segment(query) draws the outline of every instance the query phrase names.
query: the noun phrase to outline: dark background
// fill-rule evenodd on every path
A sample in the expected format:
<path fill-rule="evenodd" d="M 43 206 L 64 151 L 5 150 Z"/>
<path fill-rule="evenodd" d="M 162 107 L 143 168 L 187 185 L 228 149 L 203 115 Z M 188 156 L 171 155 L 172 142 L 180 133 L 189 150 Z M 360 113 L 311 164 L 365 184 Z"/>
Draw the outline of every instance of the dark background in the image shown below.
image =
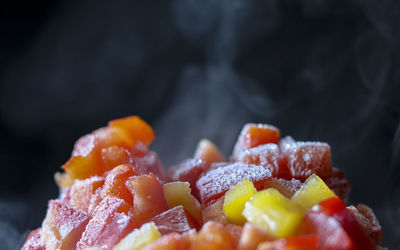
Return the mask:
<path fill-rule="evenodd" d="M 400 1 L 358 1 L 294 0 L 256 1 L 234 0 L 115 1 L 84 0 L 49 1 L 12 2 L 2 6 L 0 15 L 0 249 L 14 249 L 21 245 L 29 230 L 39 227 L 44 217 L 48 199 L 54 198 L 59 194 L 52 176 L 68 158 L 75 140 L 115 118 L 137 113 L 154 127 L 157 137 L 152 148 L 158 152 L 166 167 L 191 156 L 199 139 L 203 137 L 211 138 L 228 156 L 243 124 L 251 121 L 269 123 L 279 127 L 283 135 L 290 135 L 299 140 L 317 140 L 329 142 L 332 148 L 334 165 L 344 170 L 352 184 L 351 202 L 363 202 L 374 208 L 384 228 L 384 245 L 393 249 L 400 244 L 400 125 L 400 31 Z"/>

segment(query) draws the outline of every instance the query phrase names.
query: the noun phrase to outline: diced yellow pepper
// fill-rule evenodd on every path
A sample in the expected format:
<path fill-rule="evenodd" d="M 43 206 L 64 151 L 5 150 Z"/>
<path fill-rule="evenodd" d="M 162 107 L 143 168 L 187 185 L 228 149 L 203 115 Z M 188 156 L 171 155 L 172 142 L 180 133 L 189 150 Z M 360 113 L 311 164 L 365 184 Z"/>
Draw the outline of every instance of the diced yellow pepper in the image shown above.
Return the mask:
<path fill-rule="evenodd" d="M 291 197 L 292 201 L 295 201 L 306 209 L 310 209 L 313 205 L 317 204 L 321 201 L 325 200 L 332 197 L 336 197 L 332 190 L 326 185 L 322 179 L 317 176 L 318 175 L 313 174 L 307 178 L 305 182 L 301 188 Z"/>
<path fill-rule="evenodd" d="M 247 221 L 242 214 L 244 207 L 245 203 L 249 200 L 251 196 L 257 192 L 252 182 L 248 179 L 244 179 L 238 183 L 226 192 L 224 200 L 224 204 L 223 207 L 229 221 L 235 224 L 242 225 Z"/>
<path fill-rule="evenodd" d="M 164 184 L 164 193 L 168 204 L 171 208 L 179 205 L 183 205 L 184 209 L 190 213 L 200 223 L 202 220 L 201 210 L 201 206 L 199 202 L 191 193 L 190 182 L 182 182 L 178 181 L 176 182 L 172 182 Z"/>
<path fill-rule="evenodd" d="M 68 174 L 64 172 L 64 173 L 57 172 L 56 174 L 55 172 L 54 178 L 57 185 L 60 189 L 72 186 L 74 182 Z"/>
<path fill-rule="evenodd" d="M 257 192 L 252 196 L 248 202 L 246 202 L 245 207 L 242 213 L 246 219 L 261 228 L 269 235 L 275 237 L 286 237 L 292 235 L 300 222 L 304 214 L 303 208 L 298 204 L 285 197 L 275 189 L 271 188 Z"/>
<path fill-rule="evenodd" d="M 144 224 L 140 227 L 140 229 L 135 230 L 129 234 L 116 245 L 113 249 L 114 250 L 138 250 L 161 237 L 161 235 L 153 221 L 148 223 Z"/>

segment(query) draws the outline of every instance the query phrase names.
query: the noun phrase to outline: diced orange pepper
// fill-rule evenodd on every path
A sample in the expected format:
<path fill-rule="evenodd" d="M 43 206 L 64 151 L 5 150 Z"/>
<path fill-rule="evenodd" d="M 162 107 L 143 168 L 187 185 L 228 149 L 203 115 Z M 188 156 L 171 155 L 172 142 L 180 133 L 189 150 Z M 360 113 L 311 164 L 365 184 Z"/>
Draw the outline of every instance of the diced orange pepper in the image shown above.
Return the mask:
<path fill-rule="evenodd" d="M 147 147 L 155 137 L 153 130 L 148 124 L 136 116 L 132 116 L 111 121 L 108 127 L 102 128 L 99 129 L 90 134 L 80 138 L 76 143 L 71 158 L 62 167 L 68 174 L 71 179 L 83 179 L 97 175 L 102 175 L 106 171 L 114 167 L 115 159 L 111 159 L 105 149 L 102 156 L 102 149 L 114 146 L 122 147 L 128 150 L 134 149 L 130 152 L 135 153 L 136 151 L 134 147 L 139 142 L 144 143 Z M 122 159 L 130 156 L 122 153 L 127 153 L 120 150 L 118 160 L 121 164 Z M 102 160 L 105 156 L 105 162 Z"/>
<path fill-rule="evenodd" d="M 123 129 L 123 130 L 129 134 L 133 141 L 138 142 L 136 141 L 141 141 L 147 145 L 148 145 L 154 140 L 155 136 L 154 132 L 150 125 L 137 116 L 130 116 L 128 117 L 114 120 L 109 122 L 109 127 L 115 127 Z"/>
<path fill-rule="evenodd" d="M 97 153 L 92 153 L 86 156 L 74 156 L 69 159 L 62 167 L 69 175 L 71 179 L 83 179 L 88 178 L 92 176 L 101 176 L 104 172 L 104 164 L 103 162 Z"/>

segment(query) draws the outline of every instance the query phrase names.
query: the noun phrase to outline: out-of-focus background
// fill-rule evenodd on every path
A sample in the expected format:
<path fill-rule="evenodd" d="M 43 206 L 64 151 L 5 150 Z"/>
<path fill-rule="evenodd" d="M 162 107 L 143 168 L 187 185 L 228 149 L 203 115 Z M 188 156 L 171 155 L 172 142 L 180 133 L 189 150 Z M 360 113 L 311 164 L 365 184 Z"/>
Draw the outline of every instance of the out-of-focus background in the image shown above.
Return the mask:
<path fill-rule="evenodd" d="M 158 152 L 165 168 L 191 156 L 199 139 L 203 137 L 211 138 L 228 156 L 243 124 L 250 122 L 270 123 L 280 128 L 283 135 L 292 135 L 295 139 L 327 141 L 332 147 L 334 165 L 344 170 L 352 184 L 351 202 L 364 202 L 374 209 L 384 229 L 383 245 L 394 248 L 400 244 L 400 74 L 400 2 L 395 0 L 367 1 L 289 0 L 266 0 L 262 1 L 228 0 L 116 1 L 86 0 L 48 1 L 14 2 L 2 5 L 0 13 L 0 249 L 14 249 L 20 247 L 29 230 L 39 227 L 44 217 L 48 200 L 59 195 L 52 176 L 68 158 L 75 140 L 115 118 L 138 114 L 154 127 L 158 138 L 151 147 Z"/>

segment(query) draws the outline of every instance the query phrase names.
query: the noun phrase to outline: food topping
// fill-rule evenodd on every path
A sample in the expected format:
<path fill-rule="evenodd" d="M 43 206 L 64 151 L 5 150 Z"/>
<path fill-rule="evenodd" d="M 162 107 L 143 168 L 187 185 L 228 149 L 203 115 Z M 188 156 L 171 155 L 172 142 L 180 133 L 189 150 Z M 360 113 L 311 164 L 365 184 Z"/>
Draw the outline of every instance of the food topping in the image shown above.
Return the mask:
<path fill-rule="evenodd" d="M 136 116 L 111 121 L 108 125 L 78 139 L 73 149 L 71 157 L 62 167 L 65 172 L 55 174 L 55 180 L 61 191 L 60 197 L 49 202 L 47 213 L 41 227 L 30 233 L 22 249 L 113 249 L 117 250 L 156 249 L 184 250 L 189 249 L 287 250 L 318 249 L 377 249 L 382 240 L 382 229 L 372 210 L 365 205 L 349 206 L 345 204 L 350 188 L 343 172 L 332 167 L 331 150 L 327 143 L 317 142 L 299 142 L 290 137 L 280 138 L 280 131 L 274 126 L 263 124 L 248 124 L 243 127 L 230 157 L 225 157 L 214 143 L 204 138 L 200 141 L 192 158 L 186 159 L 164 171 L 160 159 L 149 147 L 155 136 L 151 126 Z"/>

